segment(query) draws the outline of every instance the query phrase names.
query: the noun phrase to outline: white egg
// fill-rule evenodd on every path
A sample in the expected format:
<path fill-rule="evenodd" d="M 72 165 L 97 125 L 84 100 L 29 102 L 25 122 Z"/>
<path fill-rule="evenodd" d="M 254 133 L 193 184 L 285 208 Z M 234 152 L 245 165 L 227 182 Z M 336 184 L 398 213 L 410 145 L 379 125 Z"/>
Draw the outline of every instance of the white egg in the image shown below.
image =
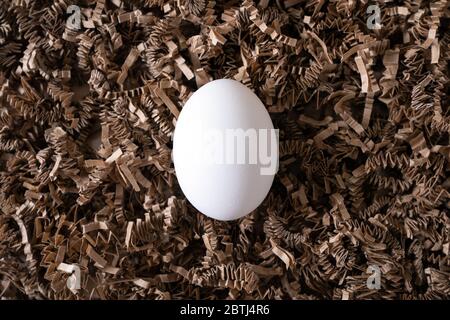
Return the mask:
<path fill-rule="evenodd" d="M 278 167 L 278 134 L 264 105 L 252 91 L 237 81 L 225 79 L 211 81 L 195 92 L 185 104 L 178 118 L 174 134 L 173 147 L 173 159 L 177 178 L 180 186 L 186 197 L 195 208 L 209 217 L 224 221 L 238 219 L 250 213 L 260 205 L 268 194 Z"/>

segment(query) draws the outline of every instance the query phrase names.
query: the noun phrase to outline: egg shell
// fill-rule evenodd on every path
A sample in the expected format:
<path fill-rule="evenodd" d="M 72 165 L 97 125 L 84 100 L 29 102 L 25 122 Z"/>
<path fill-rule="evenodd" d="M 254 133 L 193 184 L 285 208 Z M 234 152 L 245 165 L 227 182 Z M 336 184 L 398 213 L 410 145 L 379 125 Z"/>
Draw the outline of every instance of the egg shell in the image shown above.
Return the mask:
<path fill-rule="evenodd" d="M 275 172 L 262 174 L 262 167 L 278 167 L 278 139 L 274 145 L 272 140 L 266 139 L 268 153 L 272 156 L 276 153 L 276 163 L 262 163 L 258 157 L 257 164 L 250 161 L 250 141 L 246 145 L 246 158 L 244 163 L 237 161 L 228 161 L 231 149 L 227 149 L 227 134 L 231 132 L 266 132 L 269 138 L 274 128 L 270 117 L 265 107 L 258 97 L 249 89 L 238 81 L 222 79 L 210 82 L 198 89 L 188 100 L 182 109 L 175 128 L 173 144 L 173 158 L 177 179 L 184 194 L 191 204 L 202 213 L 217 220 L 227 221 L 241 218 L 256 209 L 263 201 L 267 195 L 273 182 Z M 243 152 L 242 145 L 236 143 L 234 151 L 237 159 L 239 152 Z"/>

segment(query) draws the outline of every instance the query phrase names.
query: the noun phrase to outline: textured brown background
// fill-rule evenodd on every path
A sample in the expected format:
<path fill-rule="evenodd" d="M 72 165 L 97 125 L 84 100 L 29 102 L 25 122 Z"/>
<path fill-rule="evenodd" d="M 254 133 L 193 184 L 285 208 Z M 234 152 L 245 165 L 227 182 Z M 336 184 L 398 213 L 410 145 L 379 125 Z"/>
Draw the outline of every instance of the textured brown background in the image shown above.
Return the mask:
<path fill-rule="evenodd" d="M 371 31 L 367 26 L 367 1 L 223 1 L 187 0 L 173 1 L 131 0 L 84 1 L 2 0 L 0 9 L 0 298 L 77 299 L 243 299 L 447 299 L 450 293 L 449 243 L 449 134 L 450 128 L 448 70 L 450 42 L 448 1 L 373 1 L 381 11 L 381 29 Z M 179 189 L 171 160 L 171 137 L 178 113 L 191 93 L 208 81 L 223 78 L 236 78 L 254 91 L 266 105 L 276 127 L 280 129 L 281 165 L 268 198 L 256 211 L 239 221 L 228 223 L 209 220 L 189 205 Z M 79 30 L 67 26 L 67 8 L 74 3 L 80 7 L 84 22 Z M 368 289 L 369 266 L 381 269 L 381 289 Z M 71 291 L 65 284 L 73 267 L 80 268 L 80 289 Z"/>

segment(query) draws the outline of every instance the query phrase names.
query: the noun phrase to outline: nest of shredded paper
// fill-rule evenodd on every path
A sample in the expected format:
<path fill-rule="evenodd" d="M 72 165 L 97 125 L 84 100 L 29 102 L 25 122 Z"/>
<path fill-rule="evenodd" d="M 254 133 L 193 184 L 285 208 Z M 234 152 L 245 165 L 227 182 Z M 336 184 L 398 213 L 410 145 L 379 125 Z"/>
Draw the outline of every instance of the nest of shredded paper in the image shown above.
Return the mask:
<path fill-rule="evenodd" d="M 0 0 L 0 294 L 1 298 L 62 299 L 433 299 L 450 297 L 449 243 L 450 239 L 449 161 L 450 105 L 449 97 L 450 23 L 449 1 L 397 1 L 293 0 L 283 1 L 131 0 Z M 276 127 L 280 129 L 280 168 L 269 196 L 258 209 L 239 221 L 229 223 L 214 221 L 197 212 L 185 199 L 177 183 L 171 159 L 171 139 L 179 112 L 190 95 L 209 80 L 232 77 L 252 89 L 267 106 Z M 367 7 L 376 3 L 381 14 L 379 29 L 369 29 Z M 379 288 L 366 285 L 374 276 L 373 270 L 381 271 Z"/>

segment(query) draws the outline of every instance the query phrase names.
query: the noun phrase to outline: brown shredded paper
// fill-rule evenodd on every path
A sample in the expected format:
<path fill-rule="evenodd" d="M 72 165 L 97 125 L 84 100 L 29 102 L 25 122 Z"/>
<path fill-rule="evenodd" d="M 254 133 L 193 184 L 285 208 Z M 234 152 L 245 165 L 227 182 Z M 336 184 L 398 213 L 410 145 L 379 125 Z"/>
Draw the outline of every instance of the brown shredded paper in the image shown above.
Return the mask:
<path fill-rule="evenodd" d="M 450 165 L 450 111 L 449 88 L 450 36 L 449 1 L 273 1 L 143 0 L 55 1 L 45 6 L 42 1 L 0 0 L 0 299 L 443 299 L 450 296 Z M 238 80 L 255 92 L 267 108 L 276 128 L 280 130 L 280 167 L 270 193 L 258 209 L 240 220 L 228 223 L 208 219 L 187 202 L 179 187 L 171 158 L 173 132 L 179 115 L 188 98 L 204 84 L 223 77 Z M 375 4 L 380 8 L 379 28 L 371 28 L 367 6 Z M 70 5 L 79 7 L 78 25 L 68 11 Z"/>

